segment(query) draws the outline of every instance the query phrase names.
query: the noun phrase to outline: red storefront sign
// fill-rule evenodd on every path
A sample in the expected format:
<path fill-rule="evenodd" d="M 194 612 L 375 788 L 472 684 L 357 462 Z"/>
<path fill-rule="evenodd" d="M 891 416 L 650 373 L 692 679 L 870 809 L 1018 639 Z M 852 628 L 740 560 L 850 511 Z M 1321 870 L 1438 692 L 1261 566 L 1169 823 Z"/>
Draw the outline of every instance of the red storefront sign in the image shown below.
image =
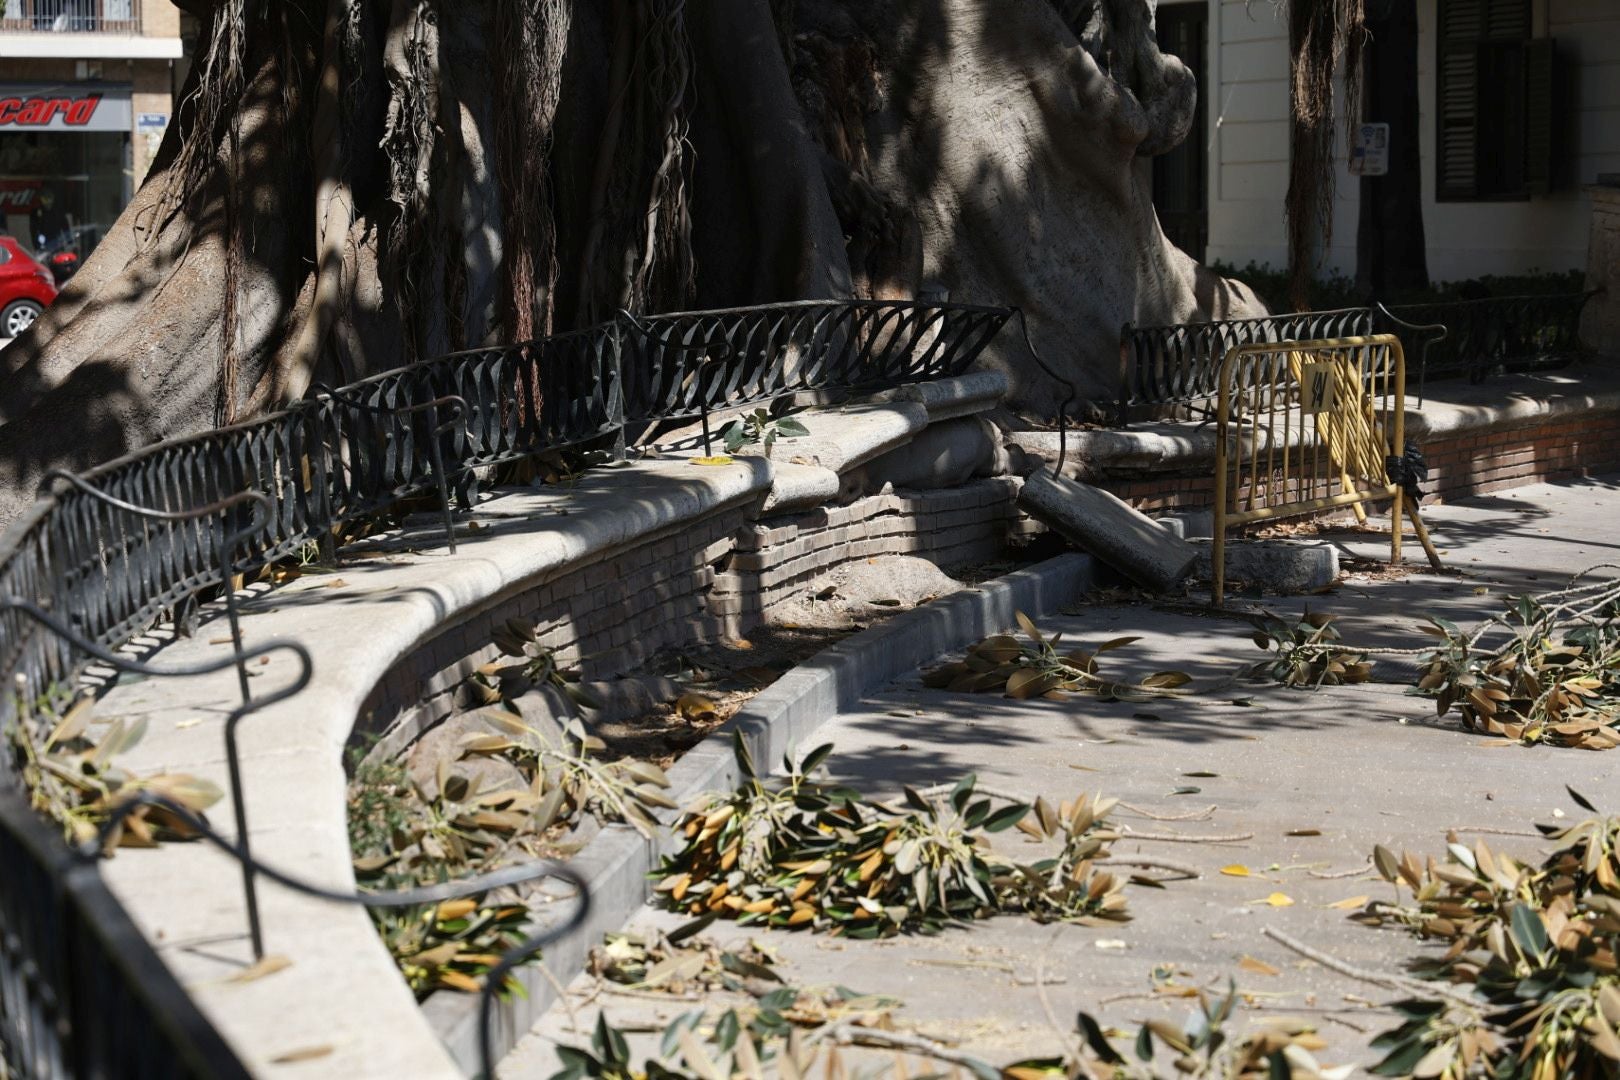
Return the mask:
<path fill-rule="evenodd" d="M 0 82 L 0 137 L 13 133 L 58 132 L 117 132 L 127 134 L 132 130 L 133 115 L 130 84 L 94 80 L 81 82 Z"/>
<path fill-rule="evenodd" d="M 0 218 L 8 214 L 29 213 L 39 207 L 41 193 L 46 182 L 42 179 L 0 179 Z"/>
<path fill-rule="evenodd" d="M 59 117 L 62 124 L 71 127 L 83 127 L 90 124 L 102 100 L 101 94 L 90 94 L 80 97 L 56 96 L 0 96 L 0 127 L 48 127 Z"/>

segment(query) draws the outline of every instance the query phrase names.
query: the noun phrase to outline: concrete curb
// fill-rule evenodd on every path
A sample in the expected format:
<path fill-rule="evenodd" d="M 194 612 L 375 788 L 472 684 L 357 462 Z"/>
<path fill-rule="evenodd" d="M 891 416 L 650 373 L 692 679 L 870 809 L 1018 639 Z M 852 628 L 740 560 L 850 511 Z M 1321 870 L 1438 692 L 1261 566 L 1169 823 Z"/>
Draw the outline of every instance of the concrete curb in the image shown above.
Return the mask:
<path fill-rule="evenodd" d="M 760 769 L 772 768 L 784 754 L 801 749 L 817 728 L 868 693 L 928 661 L 1012 625 L 1018 610 L 1038 619 L 1078 599 L 1092 584 L 1094 561 L 1087 555 L 1067 554 L 931 602 L 835 644 L 773 683 L 727 723 L 681 757 L 669 771 L 671 799 L 683 806 L 703 792 L 732 789 L 741 778 L 732 751 L 732 732 L 739 732 Z M 624 825 L 604 827 L 572 862 L 590 882 L 592 910 L 582 925 L 547 949 L 544 960 L 552 976 L 564 985 L 583 969 L 590 950 L 604 933 L 620 928 L 651 896 L 647 875 L 675 845 L 668 835 L 649 841 Z M 478 1070 L 477 996 L 440 993 L 426 1000 L 422 1011 L 459 1066 L 470 1076 Z M 529 995 L 496 1005 L 491 1034 L 499 1060 L 557 999 L 553 986 L 536 968 L 518 971 Z M 660 819 L 673 822 L 676 813 L 666 812 Z"/>

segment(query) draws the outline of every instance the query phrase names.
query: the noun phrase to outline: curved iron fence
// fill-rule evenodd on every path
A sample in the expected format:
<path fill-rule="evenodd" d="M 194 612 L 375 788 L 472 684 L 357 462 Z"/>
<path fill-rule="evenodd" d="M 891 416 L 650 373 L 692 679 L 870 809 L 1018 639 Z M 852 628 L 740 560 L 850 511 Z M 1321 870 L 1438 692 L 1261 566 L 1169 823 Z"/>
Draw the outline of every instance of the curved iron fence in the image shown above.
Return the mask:
<path fill-rule="evenodd" d="M 75 478 L 58 478 L 0 540 L 0 675 L 11 692 L 0 693 L 0 730 L 20 719 L 19 705 L 77 680 L 87 667 L 204 591 L 329 535 L 333 527 L 436 488 L 447 514 L 453 486 L 465 494 L 472 470 L 551 450 L 612 442 L 620 453 L 658 423 L 761 402 L 801 390 L 866 391 L 963 373 L 1013 313 L 1007 308 L 895 301 L 813 301 L 759 307 L 638 317 L 625 313 L 601 326 L 507 347 L 466 350 L 374 376 L 250 422 L 146 447 Z M 0 1073 L 53 1076 L 237 1075 L 240 1069 L 100 882 L 93 865 L 62 863 L 20 799 L 8 749 L 0 778 L 0 960 Z M 92 1020 L 112 1032 L 136 1025 L 152 1052 L 126 1058 L 96 1056 L 87 1069 L 60 1055 L 35 1056 L 31 1036 L 44 1023 L 62 1035 L 73 1003 L 109 995 L 129 1003 Z M 59 632 L 29 614 L 30 609 L 60 619 Z"/>
<path fill-rule="evenodd" d="M 1128 421 L 1132 407 L 1186 405 L 1215 396 L 1220 365 L 1228 350 L 1239 345 L 1366 336 L 1373 332 L 1371 311 L 1362 307 L 1190 324 L 1142 327 L 1126 324 L 1121 333 L 1120 391 L 1116 406 L 1119 423 Z"/>
<path fill-rule="evenodd" d="M 1442 324 L 1447 333 L 1430 341 L 1422 353 L 1423 373 L 1430 377 L 1466 375 L 1478 382 L 1497 369 L 1516 372 L 1554 368 L 1568 363 L 1579 351 L 1579 318 L 1586 302 L 1596 294 L 1596 290 L 1581 293 L 1528 295 L 1393 306 L 1378 305 L 1381 318 L 1393 331 L 1403 335 L 1417 324 Z"/>
<path fill-rule="evenodd" d="M 1407 305 L 1362 307 L 1176 325 L 1141 327 L 1126 324 L 1121 331 L 1119 389 L 1113 408 L 1117 423 L 1181 410 L 1208 411 L 1219 366 L 1228 350 L 1238 345 L 1395 333 L 1416 362 L 1420 391 L 1426 378 L 1466 375 L 1478 381 L 1494 370 L 1529 371 L 1566 365 L 1579 352 L 1578 327 L 1581 309 L 1595 292 L 1518 296 Z"/>

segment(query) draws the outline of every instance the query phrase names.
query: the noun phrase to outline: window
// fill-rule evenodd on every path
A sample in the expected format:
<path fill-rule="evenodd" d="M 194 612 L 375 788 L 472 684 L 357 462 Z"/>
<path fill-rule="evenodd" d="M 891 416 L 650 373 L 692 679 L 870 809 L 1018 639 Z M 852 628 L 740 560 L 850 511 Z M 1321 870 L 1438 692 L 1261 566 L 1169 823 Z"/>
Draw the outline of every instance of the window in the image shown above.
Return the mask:
<path fill-rule="evenodd" d="M 1438 0 L 1436 191 L 1439 201 L 1514 199 L 1547 192 L 1550 188 L 1554 113 L 1554 41 L 1531 38 L 1531 0 Z"/>

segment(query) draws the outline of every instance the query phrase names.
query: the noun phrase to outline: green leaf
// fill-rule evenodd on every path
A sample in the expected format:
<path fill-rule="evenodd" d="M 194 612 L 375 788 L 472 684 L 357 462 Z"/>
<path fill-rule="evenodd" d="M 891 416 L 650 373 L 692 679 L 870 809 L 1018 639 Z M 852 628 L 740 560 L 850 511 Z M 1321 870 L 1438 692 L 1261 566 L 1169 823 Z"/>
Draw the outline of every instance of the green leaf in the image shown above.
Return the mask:
<path fill-rule="evenodd" d="M 957 782 L 950 795 L 950 800 L 953 807 L 958 813 L 962 813 L 968 801 L 971 797 L 976 780 L 976 774 L 969 773 Z"/>
<path fill-rule="evenodd" d="M 808 753 L 800 764 L 799 771 L 803 774 L 807 775 L 813 772 L 830 755 L 834 748 L 833 744 L 829 742 L 821 745 Z"/>
<path fill-rule="evenodd" d="M 792 1006 L 796 1003 L 799 991 L 789 986 L 769 992 L 758 999 L 758 1004 L 761 1009 L 779 1012 Z"/>
<path fill-rule="evenodd" d="M 741 1032 L 741 1027 L 735 1010 L 728 1009 L 720 1018 L 716 1024 L 712 1042 L 723 1052 L 728 1052 L 733 1049 Z"/>
<path fill-rule="evenodd" d="M 592 1038 L 592 1045 L 598 1056 L 604 1059 L 604 1064 L 629 1064 L 629 1049 L 622 1033 L 608 1024 L 605 1011 L 599 1014 L 597 1026 Z"/>
<path fill-rule="evenodd" d="M 1511 928 L 1514 939 L 1525 952 L 1532 957 L 1538 959 L 1545 953 L 1550 944 L 1540 914 L 1523 902 L 1514 904 L 1511 910 Z"/>
<path fill-rule="evenodd" d="M 1089 1013 L 1079 1012 L 1077 1019 L 1077 1024 L 1091 1049 L 1104 1064 L 1116 1066 L 1125 1064 L 1125 1060 L 1110 1043 L 1098 1022 Z"/>
<path fill-rule="evenodd" d="M 1028 814 L 1031 808 L 1026 804 L 1012 804 L 990 815 L 983 824 L 984 831 L 990 833 L 1000 832 L 1014 826 Z"/>
<path fill-rule="evenodd" d="M 734 756 L 745 779 L 753 780 L 758 778 L 752 757 L 741 732 L 733 731 L 733 744 Z"/>
<path fill-rule="evenodd" d="M 1153 1055 L 1152 1033 L 1148 1026 L 1144 1024 L 1140 1029 L 1136 1038 L 1134 1050 L 1136 1057 L 1143 1062 L 1151 1062 Z"/>
<path fill-rule="evenodd" d="M 809 430 L 799 421 L 789 418 L 783 418 L 777 422 L 777 429 L 783 437 L 795 437 L 806 436 L 810 434 Z"/>
<path fill-rule="evenodd" d="M 667 1025 L 663 1034 L 660 1045 L 660 1056 L 671 1057 L 677 1052 L 679 1035 L 683 1031 L 695 1030 L 698 1025 L 704 1021 L 706 1014 L 701 1008 L 679 1015 Z"/>
<path fill-rule="evenodd" d="M 682 925 L 666 935 L 665 940 L 672 945 L 681 942 L 705 929 L 718 918 L 718 912 L 708 912 Z"/>
<path fill-rule="evenodd" d="M 1382 1060 L 1372 1067 L 1370 1071 L 1376 1075 L 1396 1077 L 1409 1076 L 1413 1068 L 1428 1052 L 1429 1046 L 1424 1037 L 1425 1031 L 1421 1030 L 1398 1043 Z"/>
<path fill-rule="evenodd" d="M 578 1048 L 562 1046 L 556 1046 L 555 1051 L 562 1068 L 553 1074 L 548 1080 L 582 1080 L 595 1074 L 595 1070 L 600 1070 L 601 1063 L 596 1057 Z"/>

